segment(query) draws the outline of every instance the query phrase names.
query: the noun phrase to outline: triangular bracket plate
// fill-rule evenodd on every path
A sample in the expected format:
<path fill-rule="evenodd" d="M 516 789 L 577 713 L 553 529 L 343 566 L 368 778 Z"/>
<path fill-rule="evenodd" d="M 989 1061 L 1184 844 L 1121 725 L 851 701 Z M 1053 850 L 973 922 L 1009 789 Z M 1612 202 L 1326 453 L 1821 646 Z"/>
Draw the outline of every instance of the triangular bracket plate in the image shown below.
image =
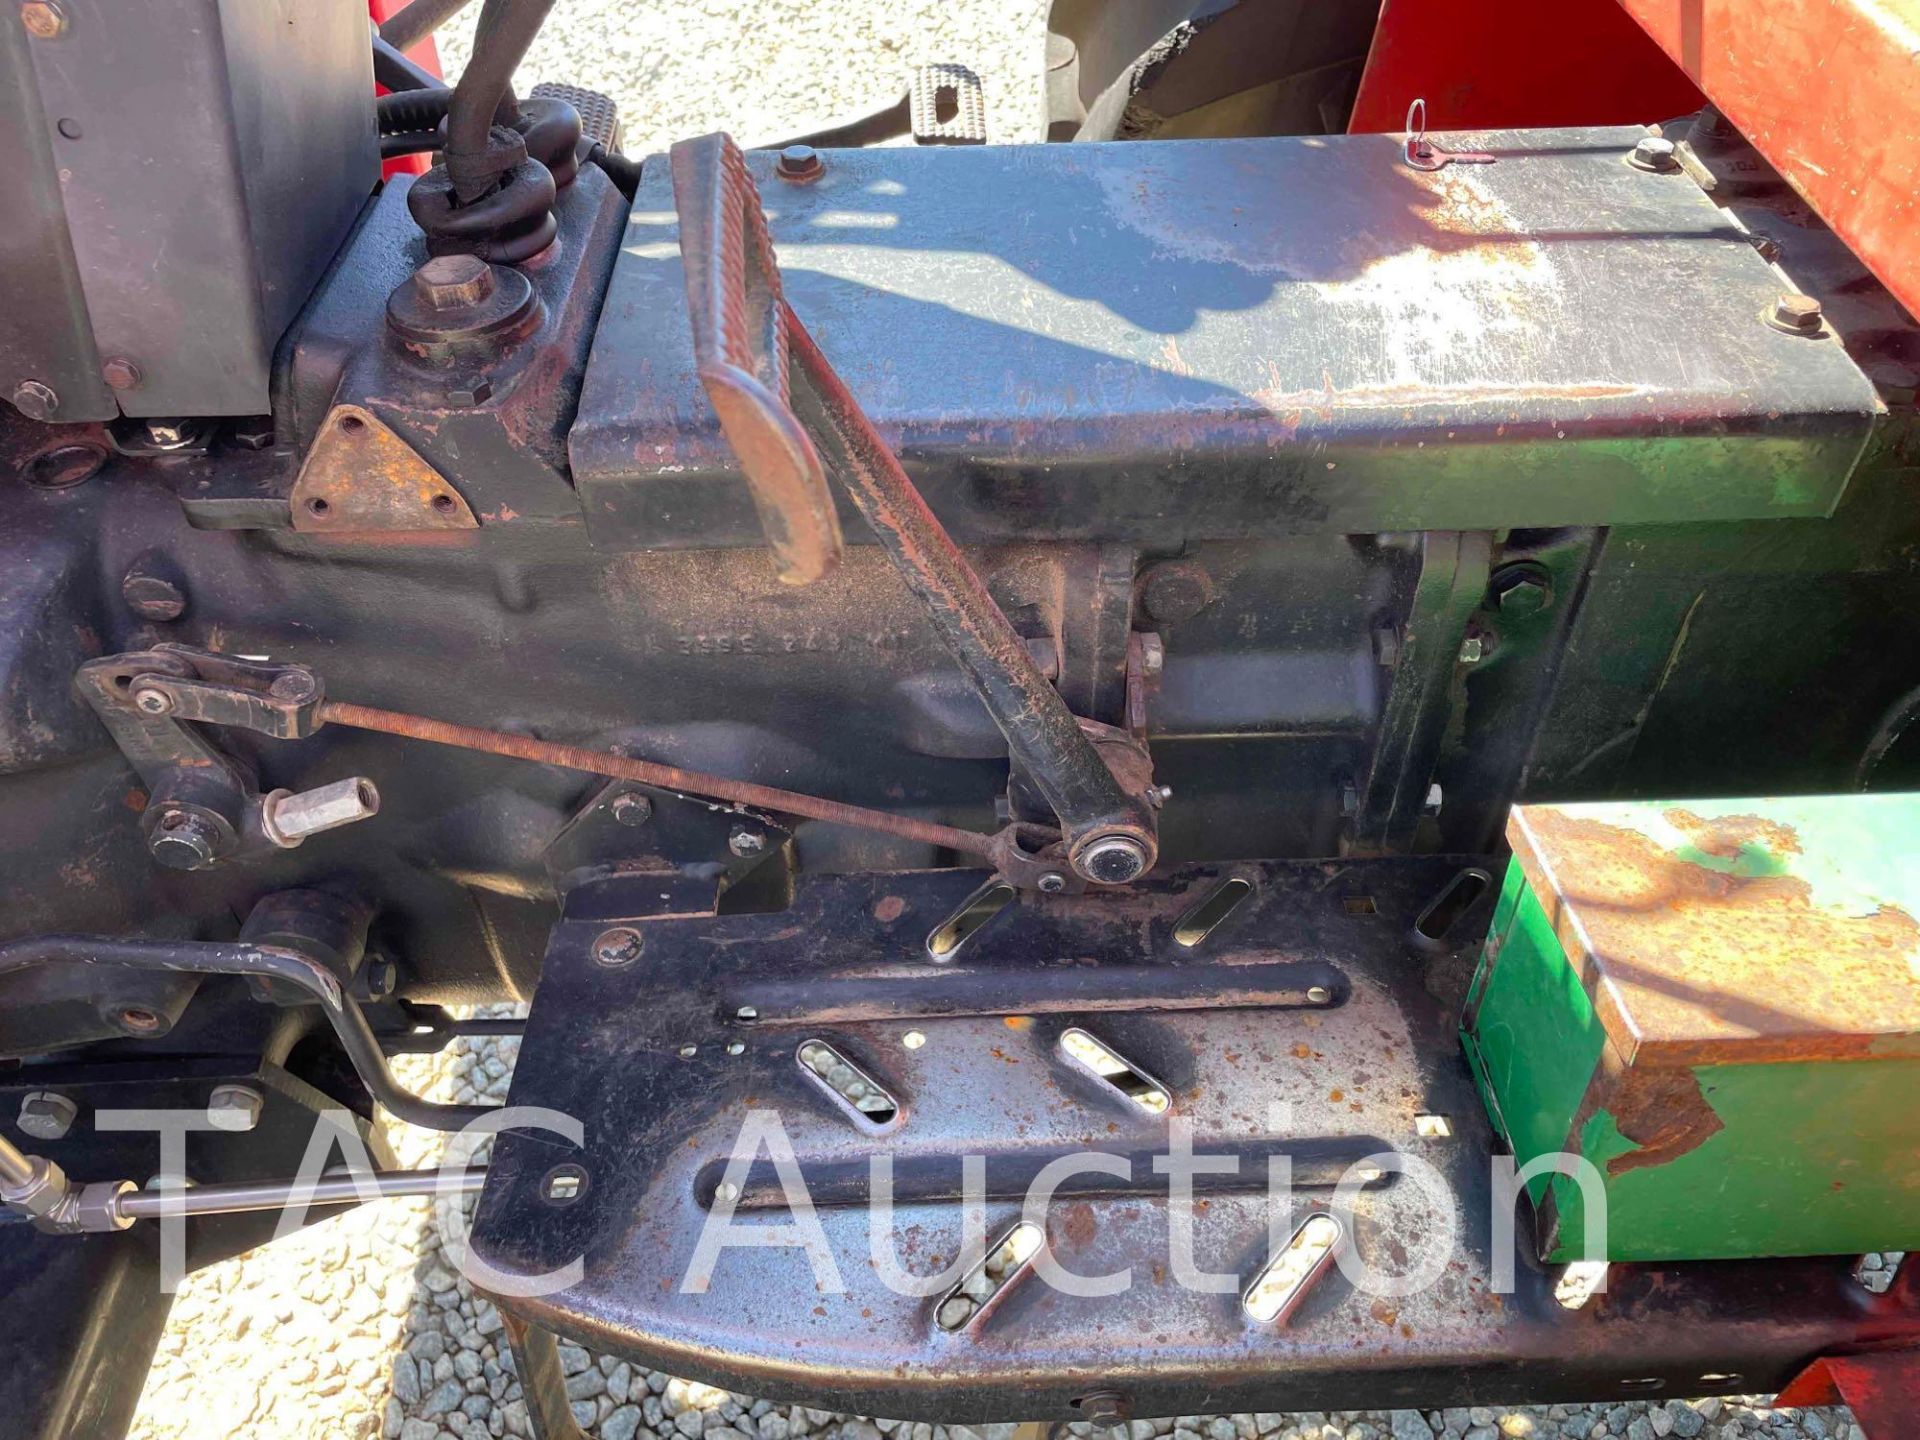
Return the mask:
<path fill-rule="evenodd" d="M 290 496 L 292 528 L 311 533 L 419 532 L 477 529 L 479 522 L 461 494 L 380 418 L 358 406 L 343 403 L 334 407 L 308 451 Z"/>

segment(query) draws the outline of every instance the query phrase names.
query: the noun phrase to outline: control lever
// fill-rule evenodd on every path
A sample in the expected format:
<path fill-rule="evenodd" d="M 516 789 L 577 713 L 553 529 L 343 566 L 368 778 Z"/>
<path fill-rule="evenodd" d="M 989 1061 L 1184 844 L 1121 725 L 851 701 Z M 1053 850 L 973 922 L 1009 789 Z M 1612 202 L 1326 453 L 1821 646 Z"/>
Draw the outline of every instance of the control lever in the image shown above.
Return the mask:
<path fill-rule="evenodd" d="M 837 561 L 843 542 L 825 476 L 829 468 L 845 488 L 1002 731 L 1012 757 L 1059 818 L 1067 863 L 1084 880 L 1107 884 L 1129 883 L 1151 868 L 1158 850 L 1154 801 L 1122 784 L 1032 659 L 1012 626 L 786 301 L 762 207 L 743 154 L 725 133 L 674 144 L 670 158 L 697 371 L 746 476 L 784 581 L 803 585 L 824 576 Z"/>

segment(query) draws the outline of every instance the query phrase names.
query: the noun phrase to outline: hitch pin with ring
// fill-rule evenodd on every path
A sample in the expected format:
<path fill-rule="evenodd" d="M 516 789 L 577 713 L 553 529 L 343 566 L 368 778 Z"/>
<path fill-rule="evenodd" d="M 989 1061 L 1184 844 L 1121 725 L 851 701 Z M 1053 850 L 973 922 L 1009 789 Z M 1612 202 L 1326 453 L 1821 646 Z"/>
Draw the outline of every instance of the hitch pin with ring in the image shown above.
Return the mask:
<path fill-rule="evenodd" d="M 1410 105 L 1405 122 L 1406 139 L 1404 157 L 1410 167 L 1423 171 L 1438 171 L 1450 163 L 1477 164 L 1492 164 L 1497 157 L 1487 152 L 1443 150 L 1428 140 L 1426 130 L 1426 105 L 1423 98 L 1416 98 Z"/>

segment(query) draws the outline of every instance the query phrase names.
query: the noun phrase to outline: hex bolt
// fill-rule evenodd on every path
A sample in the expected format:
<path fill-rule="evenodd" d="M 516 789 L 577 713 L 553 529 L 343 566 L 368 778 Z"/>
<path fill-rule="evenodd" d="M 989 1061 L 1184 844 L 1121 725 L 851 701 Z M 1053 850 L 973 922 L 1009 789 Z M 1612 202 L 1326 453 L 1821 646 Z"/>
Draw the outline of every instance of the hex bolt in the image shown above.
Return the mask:
<path fill-rule="evenodd" d="M 1464 664 L 1476 664 L 1485 658 L 1487 648 L 1483 637 L 1478 635 L 1468 635 L 1462 642 L 1459 652 L 1459 661 Z"/>
<path fill-rule="evenodd" d="M 37 1140 L 54 1141 L 62 1139 L 70 1130 L 77 1116 L 78 1108 L 74 1101 L 64 1095 L 50 1091 L 32 1091 L 23 1097 L 17 1121 L 18 1128 L 25 1134 Z"/>
<path fill-rule="evenodd" d="M 1098 1391 L 1083 1397 L 1075 1402 L 1083 1420 L 1092 1425 L 1110 1428 L 1127 1423 L 1131 1416 L 1132 1408 L 1126 1397 L 1115 1391 Z"/>
<path fill-rule="evenodd" d="M 1773 307 L 1770 318 L 1778 328 L 1797 333 L 1816 333 L 1822 328 L 1823 308 L 1821 302 L 1814 297 L 1793 292 L 1780 294 Z"/>
<path fill-rule="evenodd" d="M 731 853 L 738 857 L 745 858 L 762 854 L 767 847 L 767 838 L 764 832 L 754 827 L 736 824 L 729 835 L 728 846 Z"/>
<path fill-rule="evenodd" d="M 173 708 L 173 700 L 165 691 L 152 687 L 137 690 L 134 695 L 134 706 L 144 714 L 160 716 L 170 713 Z"/>
<path fill-rule="evenodd" d="M 1042 893 L 1051 894 L 1058 894 L 1065 890 L 1067 882 L 1065 877 L 1057 872 L 1047 872 L 1038 878 L 1037 887 Z"/>
<path fill-rule="evenodd" d="M 812 147 L 804 145 L 791 145 L 782 150 L 775 170 L 779 178 L 793 183 L 807 183 L 816 179 L 824 172 L 824 161 Z"/>
<path fill-rule="evenodd" d="M 356 776 L 301 792 L 274 791 L 263 800 L 261 813 L 262 829 L 273 843 L 287 849 L 298 845 L 309 836 L 367 819 L 378 813 L 381 798 L 373 781 L 366 777 Z"/>
<path fill-rule="evenodd" d="M 275 699 L 292 703 L 303 703 L 313 698 L 317 694 L 318 686 L 314 676 L 304 669 L 290 669 L 275 677 L 269 687 L 269 694 Z"/>
<path fill-rule="evenodd" d="M 206 1109 L 207 1121 L 217 1129 L 232 1133 L 243 1133 L 253 1130 L 258 1124 L 264 1105 L 264 1096 L 259 1090 L 247 1085 L 234 1083 L 216 1086 L 210 1095 Z"/>
<path fill-rule="evenodd" d="M 651 801 L 645 795 L 634 792 L 625 792 L 615 797 L 610 806 L 611 817 L 619 824 L 628 827 L 639 827 L 645 825 L 651 817 L 653 809 Z"/>
<path fill-rule="evenodd" d="M 449 254 L 430 258 L 413 275 L 413 286 L 420 299 L 427 307 L 436 311 L 448 311 L 477 306 L 488 298 L 496 288 L 497 281 L 488 262 L 473 254 Z"/>
<path fill-rule="evenodd" d="M 1638 168 L 1651 172 L 1662 173 L 1676 169 L 1678 164 L 1674 142 L 1662 136 L 1645 136 L 1637 142 L 1630 156 L 1630 162 Z"/>
<path fill-rule="evenodd" d="M 170 869 L 193 871 L 209 868 L 219 859 L 220 834 L 207 819 L 183 808 L 170 807 L 162 811 L 148 839 L 149 854 L 156 862 Z"/>
<path fill-rule="evenodd" d="M 143 373 L 135 362 L 125 357 L 110 357 L 102 363 L 101 372 L 103 380 L 112 390 L 123 391 L 135 389 L 142 383 Z"/>
<path fill-rule="evenodd" d="M 593 943 L 592 954 L 596 963 L 606 968 L 618 968 L 632 963 L 639 958 L 644 948 L 644 941 L 640 932 L 630 927 L 615 927 L 602 932 Z"/>
<path fill-rule="evenodd" d="M 393 960 L 381 957 L 369 957 L 360 969 L 360 980 L 367 996 L 372 999 L 383 999 L 393 994 L 397 986 L 399 971 L 397 963 Z"/>
<path fill-rule="evenodd" d="M 50 40 L 58 38 L 66 32 L 68 22 L 63 7 L 54 0 L 27 0 L 19 7 L 22 24 L 30 34 L 39 39 Z"/>
<path fill-rule="evenodd" d="M 19 383 L 12 394 L 12 403 L 26 417 L 33 420 L 45 422 L 53 419 L 59 408 L 59 395 L 49 386 L 38 380 L 29 379 Z"/>

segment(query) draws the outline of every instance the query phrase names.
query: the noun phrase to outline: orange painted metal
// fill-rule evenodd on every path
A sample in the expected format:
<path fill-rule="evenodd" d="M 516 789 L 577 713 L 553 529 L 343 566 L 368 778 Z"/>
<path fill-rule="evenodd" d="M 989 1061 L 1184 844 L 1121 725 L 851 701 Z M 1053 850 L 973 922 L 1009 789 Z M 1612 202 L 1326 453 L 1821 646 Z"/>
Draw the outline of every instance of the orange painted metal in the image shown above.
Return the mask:
<path fill-rule="evenodd" d="M 1920 1350 L 1908 1347 L 1847 1356 L 1826 1356 L 1815 1360 L 1781 1392 L 1774 1404 L 1781 1407 L 1822 1406 L 1845 1403 L 1871 1440 L 1902 1440 L 1911 1435 L 1915 1415 L 1920 1415 Z"/>
<path fill-rule="evenodd" d="M 1678 66 L 1611 0 L 1385 0 L 1348 129 L 1353 132 L 1399 133 L 1412 100 L 1426 99 L 1429 125 L 1440 130 L 1646 123 L 1693 111 L 1702 99 Z"/>
<path fill-rule="evenodd" d="M 1618 0 L 1621 5 L 1703 91 L 1910 311 L 1920 312 L 1920 0 Z"/>

